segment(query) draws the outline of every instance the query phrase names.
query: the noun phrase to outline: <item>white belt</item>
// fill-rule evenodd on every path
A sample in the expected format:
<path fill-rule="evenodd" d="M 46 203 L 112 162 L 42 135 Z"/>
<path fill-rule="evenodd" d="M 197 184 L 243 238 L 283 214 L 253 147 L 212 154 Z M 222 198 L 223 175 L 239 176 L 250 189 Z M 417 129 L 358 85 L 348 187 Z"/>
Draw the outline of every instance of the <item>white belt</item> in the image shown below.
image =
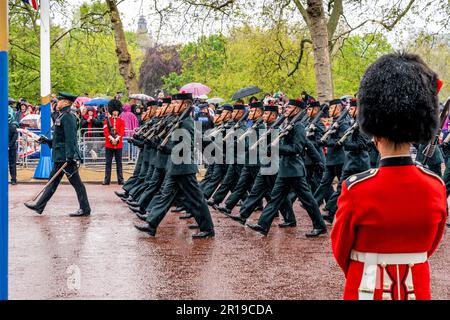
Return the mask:
<path fill-rule="evenodd" d="M 389 254 L 367 253 L 359 252 L 352 249 L 350 257 L 352 260 L 364 263 L 364 270 L 359 289 L 359 300 L 373 300 L 373 298 L 377 282 L 377 277 L 378 265 L 380 265 L 384 268 L 388 265 L 408 265 L 410 269 L 415 264 L 427 262 L 427 252 L 419 253 L 403 253 Z M 406 280 L 407 286 L 412 288 L 413 292 L 412 281 L 412 276 L 410 271 Z"/>

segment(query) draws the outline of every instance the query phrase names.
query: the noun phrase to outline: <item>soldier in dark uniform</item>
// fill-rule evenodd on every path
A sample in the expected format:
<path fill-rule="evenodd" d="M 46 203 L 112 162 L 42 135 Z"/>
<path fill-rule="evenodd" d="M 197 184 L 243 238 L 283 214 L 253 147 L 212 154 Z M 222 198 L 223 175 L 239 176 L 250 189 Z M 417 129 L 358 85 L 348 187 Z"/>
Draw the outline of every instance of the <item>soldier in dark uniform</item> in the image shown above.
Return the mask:
<path fill-rule="evenodd" d="M 91 211 L 85 187 L 81 180 L 78 169 L 77 161 L 81 160 L 77 139 L 77 121 L 75 116 L 70 111 L 71 106 L 77 97 L 73 95 L 65 93 L 60 93 L 58 99 L 59 114 L 56 119 L 53 140 L 43 137 L 41 141 L 48 144 L 52 149 L 53 169 L 50 175 L 51 179 L 66 162 L 67 164 L 66 168 L 55 178 L 51 184 L 46 187 L 42 195 L 35 204 L 31 204 L 25 203 L 25 206 L 39 214 L 43 212 L 47 203 L 51 199 L 65 173 L 70 183 L 75 189 L 80 207 L 81 208 L 69 216 L 74 217 L 89 216 Z"/>
<path fill-rule="evenodd" d="M 308 117 L 304 125 L 306 129 L 307 138 L 310 140 L 314 147 L 320 155 L 325 163 L 325 156 L 322 147 L 318 145 L 320 140 L 325 130 L 325 126 L 321 119 L 322 115 L 320 102 L 315 101 L 308 104 L 307 113 Z M 313 193 L 317 190 L 321 180 L 323 172 L 317 169 L 316 165 L 311 159 L 308 155 L 305 155 L 305 166 L 307 173 L 307 179 Z"/>
<path fill-rule="evenodd" d="M 264 158 L 260 159 L 261 165 L 258 173 L 255 179 L 250 192 L 248 196 L 243 203 L 241 207 L 238 215 L 229 215 L 229 217 L 245 226 L 247 218 L 248 219 L 258 206 L 264 197 L 268 203 L 271 198 L 271 193 L 274 186 L 277 174 L 271 170 L 273 162 L 279 160 L 274 156 L 272 159 L 270 151 L 271 135 L 267 141 L 268 149 L 263 145 L 257 147 L 262 148 L 262 152 L 257 151 Z M 291 204 L 287 197 L 285 198 L 279 210 L 284 219 L 283 223 L 279 224 L 279 227 L 295 226 L 296 224 L 295 215 Z M 263 117 L 266 129 L 279 129 L 273 126 L 278 116 L 278 106 L 265 105 Z"/>
<path fill-rule="evenodd" d="M 318 145 L 327 147 L 326 162 L 326 166 L 319 186 L 314 194 L 314 197 L 319 205 L 320 206 L 324 200 L 328 201 L 334 191 L 332 187 L 332 184 L 335 178 L 339 179 L 341 176 L 345 158 L 344 149 L 340 146 L 335 145 L 349 127 L 348 120 L 345 118 L 340 120 L 339 127 L 330 135 L 326 141 L 320 140 Z M 330 101 L 329 115 L 333 118 L 333 124 L 340 117 L 344 107 L 343 106 L 340 99 Z"/>
<path fill-rule="evenodd" d="M 218 209 L 223 213 L 230 214 L 233 208 L 238 204 L 239 200 L 242 200 L 251 189 L 260 168 L 259 153 L 251 153 L 249 149 L 250 147 L 249 138 L 244 138 L 245 140 L 238 143 L 245 143 L 245 164 L 242 170 L 235 188 L 231 195 L 227 199 L 224 206 L 220 206 Z M 262 102 L 254 102 L 249 105 L 250 111 L 248 119 L 255 124 L 251 127 L 246 129 L 249 133 L 253 135 L 253 139 L 259 140 L 259 131 L 265 128 L 262 118 L 264 112 L 264 108 Z M 255 159 L 250 159 L 251 155 L 255 155 Z"/>
<path fill-rule="evenodd" d="M 377 168 L 379 163 L 380 158 L 380 154 L 376 148 L 376 147 L 373 141 L 370 141 L 368 145 L 369 151 L 370 163 L 370 167 L 373 168 Z"/>
<path fill-rule="evenodd" d="M 227 148 L 225 151 L 225 157 L 228 162 L 232 160 L 234 163 L 227 163 L 227 171 L 225 177 L 224 177 L 220 186 L 215 192 L 212 199 L 208 200 L 208 205 L 212 206 L 214 209 L 218 209 L 218 207 L 229 193 L 233 191 L 238 182 L 240 176 L 245 162 L 241 157 L 246 155 L 239 151 L 236 137 L 234 137 L 234 143 L 228 143 L 225 138 L 224 143 Z M 233 107 L 232 121 L 230 125 L 240 124 L 235 132 L 243 132 L 246 127 L 246 121 L 241 120 L 245 113 L 245 105 L 236 103 Z M 233 155 L 233 159 L 231 159 L 229 155 L 232 151 Z"/>
<path fill-rule="evenodd" d="M 370 168 L 370 159 L 368 151 L 368 145 L 370 141 L 369 137 L 367 135 L 360 131 L 359 126 L 356 120 L 358 113 L 357 100 L 351 100 L 350 104 L 349 115 L 354 121 L 353 126 L 348 129 L 348 133 L 352 133 L 343 141 L 341 140 L 336 143 L 343 148 L 345 153 L 345 159 L 341 177 L 340 178 L 337 186 L 337 190 L 332 195 L 327 203 L 327 207 L 329 211 L 328 215 L 323 216 L 324 220 L 332 223 L 337 209 L 337 201 L 342 189 L 342 184 L 347 178 L 351 176 L 367 170 Z"/>
<path fill-rule="evenodd" d="M 217 149 L 222 151 L 222 160 L 220 163 L 216 161 L 214 164 L 214 169 L 211 177 L 209 181 L 205 184 L 203 186 L 202 190 L 204 194 L 205 199 L 209 199 L 214 193 L 224 178 L 227 172 L 226 156 L 225 149 L 226 151 L 225 142 L 220 146 L 218 146 L 216 141 L 211 142 L 216 145 Z M 231 127 L 234 123 L 231 118 L 233 110 L 233 107 L 229 104 L 224 104 L 222 107 L 222 112 L 218 120 L 218 127 L 222 126 L 226 128 L 227 127 Z M 209 135 L 208 130 L 205 135 L 207 136 Z M 215 155 L 216 158 L 220 155 Z"/>
<path fill-rule="evenodd" d="M 312 194 L 306 179 L 306 172 L 301 154 L 303 154 L 307 140 L 304 127 L 298 122 L 293 124 L 293 128 L 280 140 L 279 147 L 279 151 L 280 157 L 278 175 L 273 189 L 271 193 L 271 199 L 263 211 L 259 219 L 257 224 L 247 224 L 248 227 L 266 236 L 276 215 L 280 207 L 287 197 L 288 193 L 292 188 L 311 219 L 313 224 L 313 230 L 305 234 L 308 237 L 316 237 L 327 232 L 326 226 L 320 213 L 319 207 Z M 307 105 L 300 100 L 290 100 L 286 108 L 285 113 L 287 121 L 291 120 Z M 319 165 L 322 160 L 317 152 L 315 156 L 311 153 L 312 160 Z"/>
<path fill-rule="evenodd" d="M 192 117 L 189 116 L 181 122 L 180 128 L 184 133 L 189 135 L 189 139 L 185 136 L 180 139 L 182 141 L 173 141 L 169 139 L 169 142 L 165 145 L 160 144 L 159 149 L 164 153 L 170 155 L 167 173 L 168 178 L 165 179 L 162 195 L 151 210 L 146 223 L 141 225 L 135 225 L 138 230 L 146 232 L 151 236 L 155 236 L 157 228 L 169 209 L 170 206 L 177 196 L 184 195 L 184 204 L 188 210 L 193 214 L 197 224 L 200 228 L 200 232 L 193 235 L 193 238 L 200 238 L 213 237 L 215 234 L 212 219 L 208 207 L 198 184 L 196 176 L 198 169 L 195 163 L 194 148 L 194 123 Z M 172 96 L 172 103 L 174 107 L 174 112 L 181 115 L 192 103 L 192 94 L 181 93 Z M 175 147 L 177 149 L 182 145 L 182 159 L 181 163 L 175 163 L 173 158 L 172 151 Z"/>

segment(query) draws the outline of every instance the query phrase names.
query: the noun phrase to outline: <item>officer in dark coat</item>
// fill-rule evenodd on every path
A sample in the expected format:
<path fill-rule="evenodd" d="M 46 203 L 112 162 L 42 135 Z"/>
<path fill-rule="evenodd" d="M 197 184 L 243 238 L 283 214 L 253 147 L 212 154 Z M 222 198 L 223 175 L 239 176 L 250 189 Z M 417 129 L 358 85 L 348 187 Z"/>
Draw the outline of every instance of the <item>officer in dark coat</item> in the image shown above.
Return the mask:
<path fill-rule="evenodd" d="M 214 237 L 214 227 L 210 213 L 207 205 L 197 181 L 196 174 L 198 170 L 194 155 L 194 121 L 190 115 L 181 122 L 179 133 L 183 133 L 183 135 L 177 142 L 170 139 L 166 145 L 160 144 L 158 148 L 164 153 L 170 155 L 167 171 L 167 177 L 165 180 L 162 195 L 155 205 L 151 210 L 146 223 L 141 225 L 135 225 L 138 230 L 146 232 L 151 236 L 155 236 L 157 228 L 169 209 L 170 206 L 176 197 L 184 196 L 184 204 L 188 210 L 193 214 L 200 231 L 199 233 L 193 234 L 193 238 L 199 238 Z M 174 112 L 180 115 L 192 105 L 192 94 L 184 93 L 173 95 L 172 102 L 174 108 Z M 174 155 L 183 157 L 174 162 Z M 173 150 L 177 154 L 172 154 Z"/>
<path fill-rule="evenodd" d="M 65 173 L 70 183 L 75 189 L 79 203 L 80 209 L 69 215 L 73 217 L 89 216 L 91 211 L 85 187 L 81 179 L 79 174 L 77 161 L 81 160 L 77 139 L 77 120 L 75 115 L 71 113 L 71 106 L 77 97 L 67 93 L 59 93 L 58 101 L 59 113 L 54 125 L 54 134 L 52 140 L 43 137 L 41 141 L 48 144 L 52 149 L 52 157 L 54 164 L 50 177 L 51 179 L 66 162 L 68 164 L 65 168 L 45 189 L 42 195 L 35 204 L 31 204 L 25 203 L 25 206 L 39 214 L 43 212 L 47 203 L 51 199 Z"/>
<path fill-rule="evenodd" d="M 218 209 L 223 213 L 230 214 L 233 208 L 238 204 L 239 200 L 244 199 L 246 195 L 251 189 L 260 168 L 259 156 L 257 152 L 250 152 L 250 138 L 251 138 L 252 144 L 258 140 L 260 131 L 265 128 L 262 118 L 264 111 L 264 105 L 260 102 L 254 102 L 249 105 L 250 109 L 249 120 L 253 121 L 253 125 L 245 130 L 251 137 L 247 137 L 243 140 L 239 140 L 239 144 L 244 144 L 245 152 L 245 164 L 242 170 L 235 188 L 232 193 L 227 199 L 224 206 L 220 206 Z"/>
<path fill-rule="evenodd" d="M 271 198 L 271 193 L 277 177 L 277 174 L 273 167 L 278 160 L 277 156 L 271 157 L 271 150 L 270 145 L 272 141 L 272 137 L 270 133 L 266 143 L 262 143 L 257 147 L 257 151 L 261 156 L 260 163 L 261 161 L 260 169 L 255 179 L 250 192 L 248 196 L 243 203 L 241 207 L 238 215 L 229 215 L 229 217 L 245 226 L 246 221 L 259 205 L 262 199 L 265 198 L 268 203 Z M 295 215 L 290 201 L 286 198 L 281 205 L 279 211 L 283 217 L 284 222 L 278 225 L 280 227 L 296 226 Z M 263 117 L 266 129 L 278 129 L 275 123 L 278 115 L 278 106 L 265 105 Z"/>
<path fill-rule="evenodd" d="M 8 131 L 9 132 L 8 137 L 9 144 L 8 145 L 8 158 L 9 170 L 11 178 L 11 184 L 16 186 L 17 182 L 17 171 L 16 167 L 17 155 L 17 142 L 18 138 L 17 123 L 15 122 L 13 110 L 9 106 L 8 121 L 9 126 Z"/>
<path fill-rule="evenodd" d="M 336 144 L 349 127 L 348 120 L 347 118 L 339 119 L 342 113 L 344 108 L 340 99 L 336 99 L 329 102 L 330 107 L 329 110 L 330 115 L 333 119 L 333 124 L 339 120 L 339 126 L 337 129 L 329 129 L 334 131 L 328 137 L 325 142 L 322 138 L 319 143 L 320 146 L 327 147 L 326 162 L 326 166 L 319 186 L 314 194 L 315 199 L 320 206 L 324 200 L 328 201 L 334 191 L 332 187 L 332 184 L 335 178 L 339 179 L 341 176 L 345 158 L 343 147 Z"/>
<path fill-rule="evenodd" d="M 324 220 L 332 223 L 338 208 L 337 203 L 338 198 L 341 194 L 342 184 L 349 177 L 367 170 L 370 168 L 370 159 L 368 151 L 368 145 L 370 141 L 369 137 L 359 129 L 359 124 L 355 121 L 358 114 L 357 100 L 351 100 L 350 105 L 349 114 L 354 121 L 352 126 L 345 132 L 350 134 L 344 141 L 340 140 L 337 145 L 343 147 L 345 154 L 345 159 L 341 177 L 340 178 L 336 190 L 327 202 L 328 214 L 323 216 Z"/>
<path fill-rule="evenodd" d="M 279 147 L 279 151 L 280 157 L 278 175 L 273 189 L 271 195 L 271 199 L 263 211 L 257 224 L 248 224 L 248 227 L 266 236 L 276 215 L 280 207 L 285 200 L 291 188 L 293 189 L 312 221 L 313 225 L 313 230 L 305 234 L 308 237 L 316 237 L 327 232 L 326 226 L 320 213 L 319 207 L 312 194 L 306 179 L 306 172 L 303 160 L 301 156 L 307 143 L 304 126 L 299 123 L 294 123 L 292 129 L 280 140 Z M 300 100 L 290 100 L 286 109 L 285 114 L 288 121 L 292 120 L 306 105 Z M 317 152 L 315 156 L 311 153 L 312 160 L 317 164 L 324 163 Z"/>

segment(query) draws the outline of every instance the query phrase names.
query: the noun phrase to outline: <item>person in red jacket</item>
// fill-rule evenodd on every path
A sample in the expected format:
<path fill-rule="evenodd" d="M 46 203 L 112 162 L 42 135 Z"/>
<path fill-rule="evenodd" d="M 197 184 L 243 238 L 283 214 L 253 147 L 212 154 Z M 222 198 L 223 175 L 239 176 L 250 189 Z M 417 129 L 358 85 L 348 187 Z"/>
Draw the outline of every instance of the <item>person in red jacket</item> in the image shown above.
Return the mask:
<path fill-rule="evenodd" d="M 108 103 L 108 111 L 106 119 L 105 119 L 103 128 L 105 139 L 105 155 L 106 159 L 105 176 L 103 185 L 109 185 L 111 180 L 111 170 L 113 157 L 115 158 L 116 164 L 118 184 L 122 186 L 124 182 L 122 168 L 122 159 L 123 139 L 125 132 L 125 124 L 123 119 L 119 118 L 120 113 L 122 109 L 122 104 L 119 100 L 113 99 Z"/>
<path fill-rule="evenodd" d="M 431 299 L 429 257 L 435 252 L 444 232 L 447 216 L 446 188 L 442 180 L 427 168 L 413 162 L 409 150 L 412 142 L 429 143 L 438 131 L 438 77 L 416 54 L 396 53 L 381 57 L 367 69 L 361 81 L 358 94 L 360 109 L 358 119 L 361 129 L 372 136 L 381 157 L 379 167 L 351 176 L 342 183 L 342 193 L 339 199 L 335 222 L 331 234 L 333 253 L 346 278 L 343 299 L 378 300 L 400 300 Z"/>

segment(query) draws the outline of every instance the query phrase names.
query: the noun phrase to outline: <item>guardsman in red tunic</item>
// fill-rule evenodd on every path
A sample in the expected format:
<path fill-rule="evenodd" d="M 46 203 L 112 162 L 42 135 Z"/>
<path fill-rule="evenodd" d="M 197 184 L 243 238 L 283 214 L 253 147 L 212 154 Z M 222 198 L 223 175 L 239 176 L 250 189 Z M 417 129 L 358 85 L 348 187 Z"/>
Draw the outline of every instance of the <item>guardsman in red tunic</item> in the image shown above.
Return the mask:
<path fill-rule="evenodd" d="M 390 54 L 380 58 L 367 69 L 362 79 L 358 95 L 360 106 L 359 122 L 362 130 L 373 136 L 374 142 L 381 155 L 379 168 L 351 176 L 342 185 L 342 193 L 338 201 L 338 209 L 331 235 L 333 253 L 346 278 L 344 299 L 358 299 L 362 300 L 383 299 L 407 300 L 431 298 L 429 257 L 434 253 L 443 235 L 447 217 L 447 206 L 445 185 L 439 177 L 429 170 L 414 163 L 409 152 L 411 142 L 427 143 L 432 140 L 438 129 L 438 99 L 437 76 L 417 55 L 401 54 Z"/>

